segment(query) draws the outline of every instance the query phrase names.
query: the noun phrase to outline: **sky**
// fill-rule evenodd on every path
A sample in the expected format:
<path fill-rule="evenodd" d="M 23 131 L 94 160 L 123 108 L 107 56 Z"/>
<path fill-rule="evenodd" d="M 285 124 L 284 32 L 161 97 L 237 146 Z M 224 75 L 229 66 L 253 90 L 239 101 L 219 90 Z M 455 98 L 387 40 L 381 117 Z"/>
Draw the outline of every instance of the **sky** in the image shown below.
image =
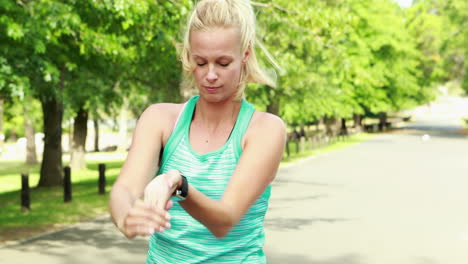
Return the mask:
<path fill-rule="evenodd" d="M 400 6 L 405 7 L 410 7 L 412 2 L 412 0 L 393 0 L 396 1 L 398 3 L 399 3 Z"/>

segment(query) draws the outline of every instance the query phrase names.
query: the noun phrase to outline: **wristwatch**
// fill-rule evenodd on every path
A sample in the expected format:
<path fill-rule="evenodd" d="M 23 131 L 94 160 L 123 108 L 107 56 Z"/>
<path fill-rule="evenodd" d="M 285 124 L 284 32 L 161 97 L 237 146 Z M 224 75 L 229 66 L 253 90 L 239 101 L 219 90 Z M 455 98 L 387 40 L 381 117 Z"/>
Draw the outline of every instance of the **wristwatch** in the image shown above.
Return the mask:
<path fill-rule="evenodd" d="M 182 183 L 179 189 L 177 189 L 172 197 L 172 200 L 177 202 L 185 200 L 188 194 L 188 182 L 185 176 L 180 173 L 180 174 L 182 178 Z"/>

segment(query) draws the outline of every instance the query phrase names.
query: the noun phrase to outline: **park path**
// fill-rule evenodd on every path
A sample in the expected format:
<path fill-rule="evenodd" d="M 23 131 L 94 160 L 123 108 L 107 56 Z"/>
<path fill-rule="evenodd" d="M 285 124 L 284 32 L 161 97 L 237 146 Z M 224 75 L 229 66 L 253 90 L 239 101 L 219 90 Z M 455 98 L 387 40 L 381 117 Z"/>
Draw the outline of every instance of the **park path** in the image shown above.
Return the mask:
<path fill-rule="evenodd" d="M 379 135 L 368 141 L 347 149 L 319 156 L 281 171 L 276 180 L 270 209 L 266 220 L 267 240 L 265 247 L 272 264 L 288 263 L 339 264 L 468 264 L 468 137 L 456 133 L 460 128 L 460 111 L 467 113 L 468 101 L 451 98 L 445 98 L 430 108 L 422 107 L 415 113 L 417 120 L 398 132 Z"/>
<path fill-rule="evenodd" d="M 399 131 L 375 136 L 369 141 L 341 150 L 316 156 L 287 167 L 281 168 L 274 183 L 270 206 L 265 222 L 267 238 L 265 248 L 269 263 L 278 264 L 467 264 L 468 258 L 468 137 L 454 133 L 460 128 L 459 115 L 454 115 L 453 102 L 449 99 L 417 113 L 418 121 Z M 147 244 L 146 239 L 127 240 L 117 232 L 106 216 L 90 222 L 81 223 L 61 231 L 43 235 L 36 238 L 0 248 L 0 263 L 61 263 L 65 264 L 84 263 L 144 263 Z M 468 106 L 466 99 L 461 105 Z"/>

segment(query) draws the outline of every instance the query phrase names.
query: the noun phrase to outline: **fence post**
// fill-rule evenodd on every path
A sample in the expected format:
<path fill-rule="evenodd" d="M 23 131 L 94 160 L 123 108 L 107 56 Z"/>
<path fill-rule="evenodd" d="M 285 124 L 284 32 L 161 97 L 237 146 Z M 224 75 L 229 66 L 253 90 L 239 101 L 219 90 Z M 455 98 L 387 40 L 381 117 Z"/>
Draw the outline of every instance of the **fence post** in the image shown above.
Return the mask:
<path fill-rule="evenodd" d="M 71 176 L 71 170 L 69 166 L 66 166 L 64 169 L 64 202 L 70 202 L 72 199 L 72 195 Z"/>
<path fill-rule="evenodd" d="M 313 137 L 311 136 L 312 137 L 308 137 L 308 147 L 310 151 L 313 150 Z"/>
<path fill-rule="evenodd" d="M 21 176 L 21 210 L 25 212 L 30 211 L 30 198 L 29 179 L 29 175 L 26 173 L 22 173 Z"/>
<path fill-rule="evenodd" d="M 286 141 L 286 147 L 287 157 L 290 157 L 290 153 L 289 142 L 289 137 Z"/>
<path fill-rule="evenodd" d="M 106 165 L 101 163 L 98 165 L 99 171 L 99 182 L 98 186 L 99 194 L 103 195 L 104 193 L 105 195 L 105 188 L 106 182 L 105 175 Z"/>
<path fill-rule="evenodd" d="M 296 154 L 299 154 L 299 140 L 300 139 L 296 138 L 294 140 L 296 147 Z"/>

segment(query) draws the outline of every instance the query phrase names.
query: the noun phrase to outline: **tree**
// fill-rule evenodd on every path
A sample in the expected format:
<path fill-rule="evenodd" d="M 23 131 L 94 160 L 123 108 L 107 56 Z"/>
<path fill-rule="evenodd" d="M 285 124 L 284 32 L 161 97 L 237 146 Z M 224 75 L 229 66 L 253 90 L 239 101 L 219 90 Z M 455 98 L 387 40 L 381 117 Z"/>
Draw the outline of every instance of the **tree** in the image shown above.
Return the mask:
<path fill-rule="evenodd" d="M 118 104 L 120 97 L 133 93 L 140 94 L 143 90 L 158 91 L 151 93 L 159 96 L 178 89 L 159 89 L 166 87 L 166 83 L 174 84 L 178 83 L 177 67 L 161 64 L 170 57 L 176 64 L 174 42 L 166 33 L 172 34 L 190 3 L 186 1 L 170 2 L 158 2 L 147 0 L 130 2 L 88 1 L 63 1 L 49 0 L 22 2 L 3 0 L 0 9 L 4 15 L 0 18 L 0 32 L 2 32 L 2 54 L 16 75 L 26 77 L 30 84 L 31 93 L 41 101 L 44 114 L 44 123 L 45 145 L 39 185 L 44 186 L 61 184 L 61 136 L 62 132 L 61 125 L 65 108 L 70 107 L 77 113 L 74 149 L 78 150 L 77 154 L 84 151 L 84 147 L 86 124 L 78 124 L 84 120 L 90 108 L 97 108 L 101 105 L 112 106 Z M 114 84 L 119 82 L 124 89 L 117 91 L 113 90 Z M 98 113 L 99 109 L 90 109 Z M 72 155 L 79 158 L 84 155 Z"/>

